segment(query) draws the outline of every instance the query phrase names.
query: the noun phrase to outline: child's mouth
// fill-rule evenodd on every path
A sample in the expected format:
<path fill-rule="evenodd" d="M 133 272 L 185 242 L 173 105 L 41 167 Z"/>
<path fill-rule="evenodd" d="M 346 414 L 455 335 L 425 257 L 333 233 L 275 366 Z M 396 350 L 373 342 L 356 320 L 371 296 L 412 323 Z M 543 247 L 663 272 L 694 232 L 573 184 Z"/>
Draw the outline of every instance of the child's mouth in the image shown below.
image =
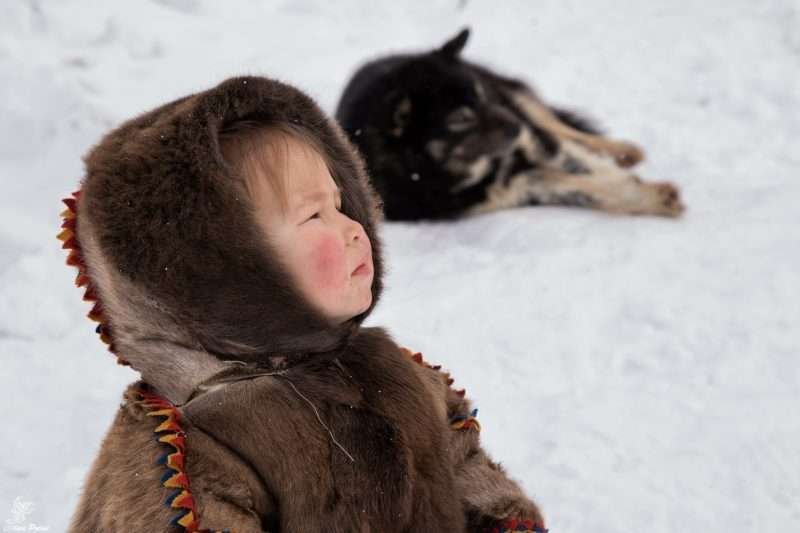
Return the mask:
<path fill-rule="evenodd" d="M 351 274 L 351 276 L 355 276 L 364 275 L 368 274 L 371 270 L 371 267 L 368 261 L 367 262 L 361 263 Z"/>

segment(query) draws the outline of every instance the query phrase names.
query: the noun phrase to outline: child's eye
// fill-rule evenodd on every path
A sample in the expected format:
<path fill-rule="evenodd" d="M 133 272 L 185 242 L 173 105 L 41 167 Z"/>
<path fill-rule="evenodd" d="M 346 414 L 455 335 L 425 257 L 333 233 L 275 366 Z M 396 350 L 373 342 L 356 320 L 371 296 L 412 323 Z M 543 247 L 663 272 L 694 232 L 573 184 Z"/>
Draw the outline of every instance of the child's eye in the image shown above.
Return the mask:
<path fill-rule="evenodd" d="M 320 219 L 321 217 L 321 210 L 317 210 L 319 211 L 314 212 L 314 214 L 306 218 L 304 222 L 307 222 L 316 219 Z M 339 204 L 338 205 L 334 204 L 335 209 L 339 212 L 342 212 L 342 206 L 343 205 Z"/>

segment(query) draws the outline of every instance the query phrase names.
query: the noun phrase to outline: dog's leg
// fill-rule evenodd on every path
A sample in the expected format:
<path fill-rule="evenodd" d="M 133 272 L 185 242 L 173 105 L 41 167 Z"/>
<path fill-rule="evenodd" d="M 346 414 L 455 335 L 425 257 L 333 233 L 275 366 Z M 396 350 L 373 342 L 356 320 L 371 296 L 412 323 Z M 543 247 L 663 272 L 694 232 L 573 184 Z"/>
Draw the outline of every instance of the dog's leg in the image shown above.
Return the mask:
<path fill-rule="evenodd" d="M 646 183 L 628 170 L 621 168 L 610 158 L 596 154 L 577 142 L 566 141 L 561 144 L 559 152 L 544 165 L 517 172 L 488 186 L 485 200 L 471 209 L 470 213 L 480 213 L 505 208 L 536 204 L 581 206 L 594 208 L 610 212 L 636 214 L 647 214 L 676 217 L 684 210 L 677 187 L 669 183 Z"/>
<path fill-rule="evenodd" d="M 674 185 L 665 182 L 655 183 L 646 183 L 632 175 L 630 179 L 622 180 L 600 176 L 586 177 L 550 169 L 537 169 L 516 174 L 510 178 L 507 185 L 493 184 L 487 190 L 487 199 L 469 210 L 470 215 L 526 205 L 562 205 L 594 208 L 612 213 L 654 215 L 673 217 L 679 216 L 684 210 L 678 190 Z"/>
<path fill-rule="evenodd" d="M 579 142 L 595 152 L 604 153 L 613 157 L 620 166 L 627 167 L 632 166 L 644 159 L 644 152 L 634 144 L 610 139 L 603 136 L 580 131 L 562 122 L 555 113 L 533 94 L 524 90 L 515 90 L 507 92 L 509 97 L 517 108 L 532 122 L 562 141 L 566 140 Z"/>
<path fill-rule="evenodd" d="M 486 200 L 470 209 L 469 214 L 482 213 L 505 208 L 536 204 L 589 207 L 609 212 L 677 217 L 685 210 L 677 187 L 669 183 L 646 183 L 630 171 L 616 165 L 613 159 L 595 153 L 574 141 L 561 142 L 560 151 L 543 165 L 519 171 L 505 178 L 496 180 L 486 189 Z"/>

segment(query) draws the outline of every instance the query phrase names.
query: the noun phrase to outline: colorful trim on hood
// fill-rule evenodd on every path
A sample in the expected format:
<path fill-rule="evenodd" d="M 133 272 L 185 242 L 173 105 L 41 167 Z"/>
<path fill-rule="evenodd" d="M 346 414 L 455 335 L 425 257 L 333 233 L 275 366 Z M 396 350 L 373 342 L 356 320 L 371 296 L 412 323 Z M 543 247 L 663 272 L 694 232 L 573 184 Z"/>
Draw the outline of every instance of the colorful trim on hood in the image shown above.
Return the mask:
<path fill-rule="evenodd" d="M 65 264 L 78 268 L 78 273 L 75 280 L 76 287 L 85 287 L 83 300 L 94 304 L 87 315 L 91 320 L 98 323 L 95 330 L 102 342 L 108 345 L 108 351 L 117 356 L 117 363 L 128 367 L 130 363 L 116 353 L 109 324 L 96 290 L 90 278 L 77 237 L 77 203 L 80 197 L 80 191 L 74 191 L 71 196 L 62 200 L 67 208 L 60 214 L 62 218 L 61 231 L 56 237 L 63 242 L 62 248 L 70 251 Z"/>
<path fill-rule="evenodd" d="M 170 508 L 178 510 L 177 516 L 171 521 L 170 525 L 183 528 L 186 533 L 232 533 L 227 530 L 216 532 L 200 529 L 193 498 L 189 489 L 189 480 L 184 469 L 185 455 L 185 434 L 180 425 L 180 411 L 169 401 L 141 387 L 137 390 L 141 404 L 148 410 L 147 416 L 160 416 L 165 418 L 153 431 L 158 434 L 157 441 L 170 446 L 173 451 L 167 453 L 158 461 L 168 468 L 161 481 L 164 488 L 176 490 L 165 502 Z M 117 356 L 117 363 L 128 367 L 130 363 L 116 353 L 109 324 L 96 290 L 90 278 L 77 236 L 77 203 L 80 198 L 80 191 L 76 191 L 69 197 L 62 200 L 67 208 L 60 214 L 62 218 L 61 231 L 57 237 L 63 243 L 61 248 L 69 250 L 66 263 L 77 268 L 78 272 L 75 281 L 76 286 L 85 288 L 83 300 L 94 304 L 87 316 L 93 321 L 98 323 L 96 330 L 102 342 L 108 345 L 108 351 Z"/>

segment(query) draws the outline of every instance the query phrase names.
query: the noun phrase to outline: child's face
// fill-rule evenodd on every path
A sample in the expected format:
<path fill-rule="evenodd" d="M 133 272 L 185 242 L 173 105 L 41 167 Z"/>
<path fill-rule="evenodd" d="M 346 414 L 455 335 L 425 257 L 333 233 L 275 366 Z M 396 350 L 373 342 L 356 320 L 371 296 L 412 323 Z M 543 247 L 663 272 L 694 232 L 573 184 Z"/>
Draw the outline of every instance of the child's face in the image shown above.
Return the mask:
<path fill-rule="evenodd" d="M 323 160 L 316 152 L 300 140 L 289 137 L 284 171 L 287 177 L 285 181 L 286 202 L 284 208 L 263 175 L 252 184 L 253 201 L 259 223 L 265 231 L 271 245 L 303 294 L 314 306 L 335 323 L 340 323 L 363 312 L 370 306 L 372 299 L 373 266 L 370 242 L 362 226 L 342 213 L 338 189 Z"/>

